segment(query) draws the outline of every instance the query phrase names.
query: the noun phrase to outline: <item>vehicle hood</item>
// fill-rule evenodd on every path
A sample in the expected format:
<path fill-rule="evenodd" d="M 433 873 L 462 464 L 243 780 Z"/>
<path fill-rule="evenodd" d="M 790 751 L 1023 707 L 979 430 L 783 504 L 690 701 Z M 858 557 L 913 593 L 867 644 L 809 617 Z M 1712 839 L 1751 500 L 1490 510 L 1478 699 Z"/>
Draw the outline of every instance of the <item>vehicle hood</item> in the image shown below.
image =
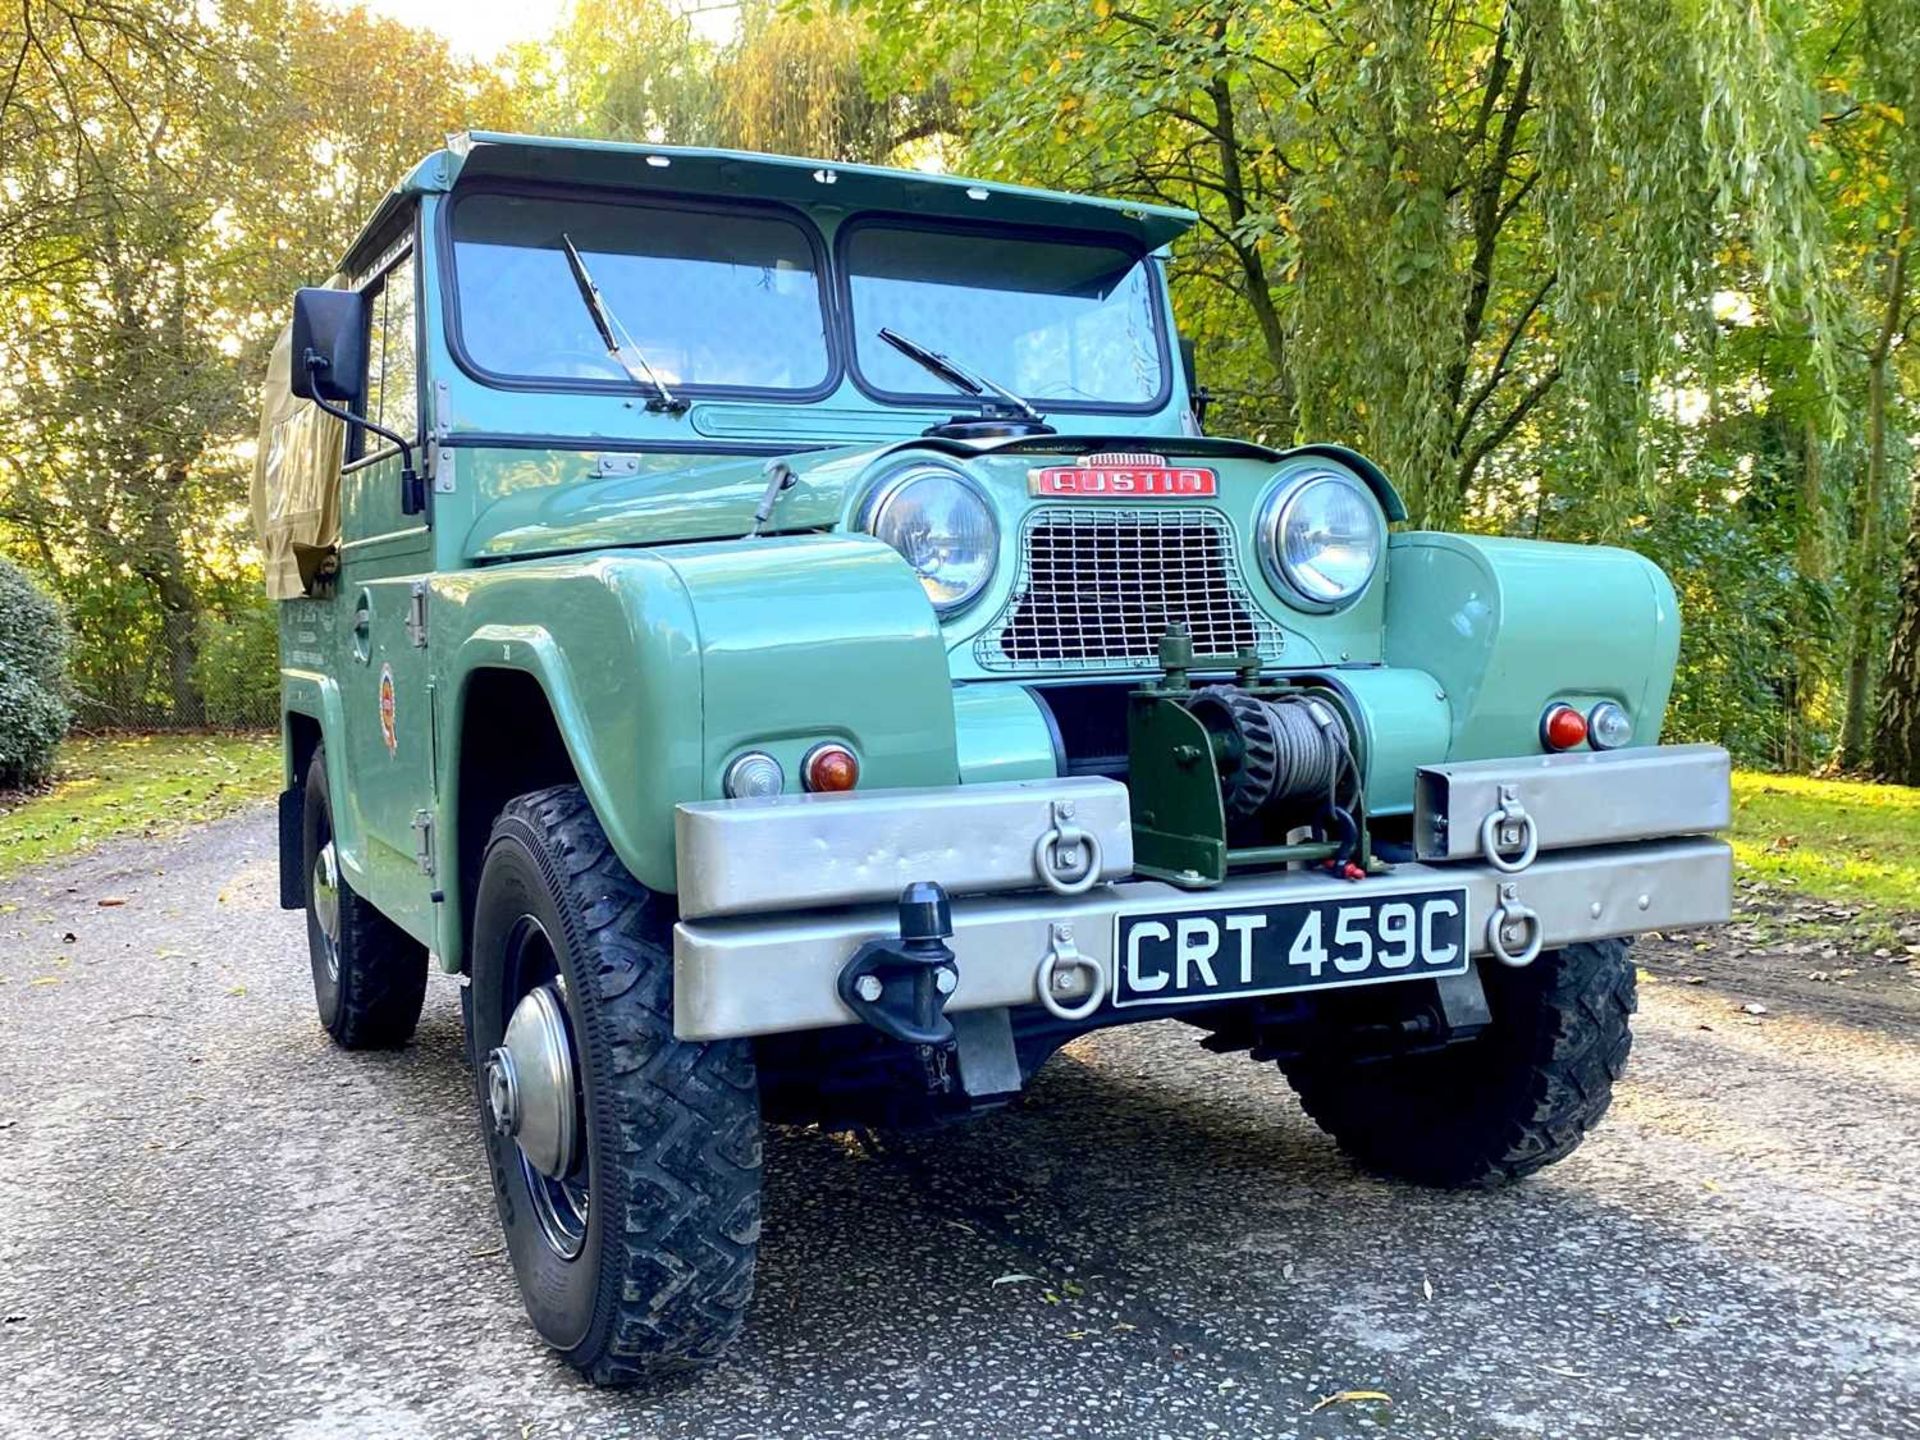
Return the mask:
<path fill-rule="evenodd" d="M 484 562 L 620 547 L 745 537 L 778 467 L 790 468 L 794 481 L 779 494 L 763 534 L 829 530 L 845 523 L 873 475 L 913 456 L 939 456 L 993 481 L 1009 483 L 1029 467 L 1069 462 L 1094 453 L 1152 451 L 1176 464 L 1226 462 L 1263 469 L 1294 455 L 1320 453 L 1349 465 L 1373 490 L 1390 520 L 1405 519 L 1405 505 L 1371 461 L 1341 446 L 1309 446 L 1284 452 L 1248 442 L 1211 437 L 1050 435 L 972 443 L 931 436 L 896 442 L 806 449 L 778 456 L 489 449 L 461 450 L 458 463 L 461 487 L 473 486 L 480 504 L 464 548 L 469 559 Z"/>

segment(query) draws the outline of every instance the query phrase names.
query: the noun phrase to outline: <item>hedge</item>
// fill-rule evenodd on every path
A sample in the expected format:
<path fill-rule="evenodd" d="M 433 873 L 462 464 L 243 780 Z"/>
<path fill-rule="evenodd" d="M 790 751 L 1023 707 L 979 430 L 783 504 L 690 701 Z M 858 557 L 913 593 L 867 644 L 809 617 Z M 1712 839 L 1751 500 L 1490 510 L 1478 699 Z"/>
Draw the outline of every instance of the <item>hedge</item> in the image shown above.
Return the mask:
<path fill-rule="evenodd" d="M 59 607 L 18 568 L 0 559 L 0 789 L 38 784 L 50 773 L 58 744 L 67 732 L 71 717 L 67 701 L 67 629 Z"/>

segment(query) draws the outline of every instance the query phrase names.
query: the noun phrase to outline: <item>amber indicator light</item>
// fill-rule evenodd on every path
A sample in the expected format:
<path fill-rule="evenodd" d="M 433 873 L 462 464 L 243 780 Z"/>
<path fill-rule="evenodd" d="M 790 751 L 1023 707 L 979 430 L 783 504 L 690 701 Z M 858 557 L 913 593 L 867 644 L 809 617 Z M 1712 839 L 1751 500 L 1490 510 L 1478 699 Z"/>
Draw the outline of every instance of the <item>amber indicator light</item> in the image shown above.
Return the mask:
<path fill-rule="evenodd" d="M 857 785 L 859 774 L 859 763 L 851 751 L 844 746 L 835 744 L 822 744 L 810 752 L 804 764 L 805 783 L 810 792 L 833 793 L 851 790 Z"/>

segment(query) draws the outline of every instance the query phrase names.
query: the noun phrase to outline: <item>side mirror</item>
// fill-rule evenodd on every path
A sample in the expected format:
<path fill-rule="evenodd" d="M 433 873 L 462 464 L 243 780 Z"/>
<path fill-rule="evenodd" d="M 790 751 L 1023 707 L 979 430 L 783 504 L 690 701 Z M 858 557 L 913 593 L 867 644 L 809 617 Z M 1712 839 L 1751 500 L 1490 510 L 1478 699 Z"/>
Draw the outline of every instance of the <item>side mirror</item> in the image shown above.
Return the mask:
<path fill-rule="evenodd" d="M 1195 340 L 1183 335 L 1178 337 L 1178 348 L 1185 381 L 1195 422 L 1203 429 L 1207 411 L 1213 399 L 1211 392 L 1201 387 L 1197 379 Z M 296 331 L 296 356 L 299 351 Z"/>
<path fill-rule="evenodd" d="M 295 397 L 350 405 L 360 398 L 361 377 L 365 374 L 368 312 L 365 296 L 358 292 L 315 287 L 299 289 L 295 295 L 291 340 L 291 389 Z"/>
<path fill-rule="evenodd" d="M 412 446 L 407 438 L 369 419 L 353 414 L 350 407 L 361 400 L 360 384 L 366 369 L 369 310 L 364 293 L 323 288 L 303 288 L 296 292 L 291 330 L 291 392 L 352 427 L 370 431 L 396 444 L 401 456 L 401 513 L 418 515 L 427 509 L 426 490 L 414 465 Z"/>

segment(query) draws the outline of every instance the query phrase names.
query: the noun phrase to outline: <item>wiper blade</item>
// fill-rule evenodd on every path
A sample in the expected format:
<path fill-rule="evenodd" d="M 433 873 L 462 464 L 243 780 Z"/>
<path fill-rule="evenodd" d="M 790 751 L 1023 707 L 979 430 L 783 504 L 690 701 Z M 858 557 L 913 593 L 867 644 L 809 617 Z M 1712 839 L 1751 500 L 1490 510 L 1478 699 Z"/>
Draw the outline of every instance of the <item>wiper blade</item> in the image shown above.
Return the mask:
<path fill-rule="evenodd" d="M 569 267 L 585 305 L 608 351 L 635 384 L 653 394 L 647 405 L 648 410 L 678 413 L 688 410 L 690 402 L 677 398 L 659 378 L 633 341 L 630 334 L 606 304 L 580 253 L 568 234 L 563 232 L 561 236 Z"/>
<path fill-rule="evenodd" d="M 883 326 L 878 332 L 879 338 L 929 371 L 967 394 L 985 399 L 989 394 L 1022 418 L 1036 422 L 1044 421 L 1045 416 L 1027 400 L 996 382 L 967 370 L 949 357 Z"/>

